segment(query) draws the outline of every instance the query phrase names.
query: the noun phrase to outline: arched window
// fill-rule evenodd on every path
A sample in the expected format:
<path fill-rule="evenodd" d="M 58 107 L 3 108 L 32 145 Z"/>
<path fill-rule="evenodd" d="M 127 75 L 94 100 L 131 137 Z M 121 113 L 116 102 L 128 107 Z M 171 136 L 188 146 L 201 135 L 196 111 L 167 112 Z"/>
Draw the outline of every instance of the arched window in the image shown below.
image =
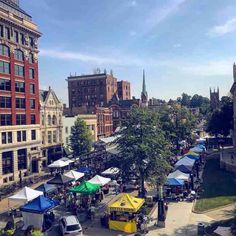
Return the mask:
<path fill-rule="evenodd" d="M 50 115 L 48 115 L 48 125 L 51 125 L 52 124 L 52 120 Z"/>
<path fill-rule="evenodd" d="M 8 46 L 1 44 L 0 45 L 0 55 L 9 57 L 10 55 L 10 50 Z"/>
<path fill-rule="evenodd" d="M 15 49 L 14 56 L 15 59 L 21 61 L 25 60 L 24 59 L 24 55 L 22 51 L 18 49 Z"/>
<path fill-rule="evenodd" d="M 57 119 L 55 115 L 53 115 L 52 124 L 55 125 L 57 124 Z"/>
<path fill-rule="evenodd" d="M 34 57 L 32 53 L 30 53 L 29 56 L 29 63 L 32 64 L 34 63 Z"/>

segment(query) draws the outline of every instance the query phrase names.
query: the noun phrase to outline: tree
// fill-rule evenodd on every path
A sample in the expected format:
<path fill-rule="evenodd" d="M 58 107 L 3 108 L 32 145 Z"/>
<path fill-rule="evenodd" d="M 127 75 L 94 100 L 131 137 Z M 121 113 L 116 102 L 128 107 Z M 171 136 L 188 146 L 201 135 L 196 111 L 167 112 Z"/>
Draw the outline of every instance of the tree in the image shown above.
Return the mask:
<path fill-rule="evenodd" d="M 70 139 L 70 143 L 69 145 L 73 152 L 75 156 L 79 156 L 83 154 L 85 154 L 91 151 L 92 137 L 90 131 L 85 122 L 85 121 L 79 118 L 78 117 L 71 129 L 71 134 L 69 138 Z"/>
<path fill-rule="evenodd" d="M 221 105 L 220 110 L 217 110 L 213 112 L 208 121 L 207 126 L 207 132 L 217 137 L 219 135 L 227 136 L 230 134 L 230 130 L 233 129 L 233 103 L 231 98 L 226 96 L 225 96 L 221 98 Z"/>
<path fill-rule="evenodd" d="M 189 107 L 190 107 L 191 97 L 191 96 L 185 93 L 182 93 L 181 97 L 177 98 L 177 102 L 179 102 L 182 106 Z"/>
<path fill-rule="evenodd" d="M 123 173 L 127 175 L 135 174 L 140 178 L 141 195 L 144 196 L 145 194 L 144 181 L 149 181 L 154 184 L 157 180 L 162 179 L 168 172 L 170 168 L 169 161 L 170 152 L 169 149 L 170 147 L 168 142 L 165 137 L 164 133 L 161 129 L 160 122 L 156 113 L 145 108 L 133 108 L 130 114 L 129 118 L 124 124 L 124 128 L 120 130 L 119 134 L 119 138 L 115 141 L 120 151 L 119 159 L 120 167 Z"/>

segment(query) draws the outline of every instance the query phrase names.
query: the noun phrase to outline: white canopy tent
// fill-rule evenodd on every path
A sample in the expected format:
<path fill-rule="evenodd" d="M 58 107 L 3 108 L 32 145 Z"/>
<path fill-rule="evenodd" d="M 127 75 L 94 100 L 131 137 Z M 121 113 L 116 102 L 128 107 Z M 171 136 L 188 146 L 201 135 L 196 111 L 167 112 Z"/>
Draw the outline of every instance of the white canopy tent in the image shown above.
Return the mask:
<path fill-rule="evenodd" d="M 175 167 L 182 165 L 192 167 L 194 166 L 195 160 L 193 159 L 191 159 L 186 156 L 184 157 L 178 161 L 176 162 Z"/>
<path fill-rule="evenodd" d="M 96 174 L 93 178 L 88 181 L 89 182 L 93 184 L 98 184 L 102 186 L 103 186 L 110 182 L 111 180 L 111 178 L 107 178 L 97 175 Z"/>
<path fill-rule="evenodd" d="M 196 153 L 202 153 L 204 150 L 201 148 L 196 146 L 190 149 L 190 151 L 192 151 Z"/>
<path fill-rule="evenodd" d="M 43 192 L 32 189 L 28 187 L 24 187 L 24 188 L 14 195 L 8 198 L 11 201 L 16 201 L 26 203 L 33 200 L 34 199 L 41 195 L 43 195 Z"/>
<path fill-rule="evenodd" d="M 167 178 L 169 179 L 174 178 L 180 179 L 186 181 L 188 181 L 190 177 L 190 175 L 186 173 L 181 172 L 180 170 L 177 170 L 169 174 Z"/>
<path fill-rule="evenodd" d="M 58 161 L 55 161 L 49 165 L 47 166 L 50 168 L 60 168 L 65 167 L 69 165 L 70 164 L 66 162 L 61 160 L 56 160 Z"/>
<path fill-rule="evenodd" d="M 58 160 L 63 161 L 69 164 L 76 162 L 75 161 L 70 159 L 66 157 L 63 157 Z"/>
<path fill-rule="evenodd" d="M 73 178 L 75 181 L 83 177 L 84 175 L 85 174 L 77 171 L 71 170 L 65 174 L 63 175 L 71 178 Z"/>
<path fill-rule="evenodd" d="M 28 226 L 32 225 L 36 228 L 40 230 L 42 230 L 42 228 L 44 216 L 43 214 L 39 214 L 27 212 L 22 212 L 23 219 L 24 223 L 23 230 L 27 229 Z"/>
<path fill-rule="evenodd" d="M 104 175 L 114 175 L 119 173 L 120 172 L 119 168 L 115 167 L 111 167 L 101 173 Z"/>

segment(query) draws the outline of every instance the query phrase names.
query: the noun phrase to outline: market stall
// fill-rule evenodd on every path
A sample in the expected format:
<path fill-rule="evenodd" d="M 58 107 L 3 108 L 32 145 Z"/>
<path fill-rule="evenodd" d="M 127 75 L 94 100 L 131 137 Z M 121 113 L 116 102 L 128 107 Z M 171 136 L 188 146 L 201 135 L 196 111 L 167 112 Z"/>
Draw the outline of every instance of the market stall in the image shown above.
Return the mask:
<path fill-rule="evenodd" d="M 43 192 L 45 196 L 53 193 L 56 193 L 58 190 L 56 186 L 51 184 L 44 184 L 46 183 L 42 184 L 36 188 L 35 189 L 35 190 L 40 191 L 42 191 Z"/>
<path fill-rule="evenodd" d="M 63 175 L 70 178 L 71 178 L 75 181 L 76 181 L 82 178 L 82 176 L 83 178 L 85 174 L 84 173 L 72 170 L 71 170 L 65 174 Z"/>
<path fill-rule="evenodd" d="M 133 233 L 137 232 L 137 214 L 140 208 L 141 208 L 145 201 L 141 198 L 132 197 L 131 195 L 127 194 L 123 194 L 118 200 L 111 204 L 110 204 L 108 208 L 110 213 L 109 226 L 110 229 L 122 231 L 128 233 Z"/>
<path fill-rule="evenodd" d="M 111 167 L 107 169 L 101 173 L 103 176 L 108 176 L 114 179 L 120 172 L 120 169 L 116 167 Z"/>
<path fill-rule="evenodd" d="M 49 165 L 47 166 L 50 168 L 61 168 L 65 167 L 69 165 L 70 164 L 66 162 L 61 160 L 56 160 L 58 161 L 55 161 Z"/>
<path fill-rule="evenodd" d="M 97 184 L 103 186 L 107 184 L 111 181 L 111 178 L 106 178 L 99 175 L 95 175 L 93 178 L 88 181 L 89 182 L 93 184 Z"/>
<path fill-rule="evenodd" d="M 173 172 L 168 175 L 167 179 L 171 179 L 174 178 L 183 180 L 188 182 L 190 178 L 190 175 L 186 173 L 179 171 L 181 170 L 177 170 Z"/>
<path fill-rule="evenodd" d="M 63 175 L 61 174 L 57 174 L 54 178 L 48 181 L 47 184 L 51 184 L 56 185 L 65 186 L 72 182 L 73 180 L 74 182 L 74 179 Z"/>
<path fill-rule="evenodd" d="M 29 225 L 33 225 L 36 228 L 42 231 L 46 229 L 52 225 L 54 219 L 53 214 L 51 214 L 51 218 L 50 220 L 50 215 L 45 215 L 46 211 L 47 212 L 58 205 L 58 201 L 52 200 L 43 196 L 39 196 L 32 201 L 21 207 L 20 209 L 22 213 L 24 225 L 25 226 L 22 228 L 26 229 Z"/>

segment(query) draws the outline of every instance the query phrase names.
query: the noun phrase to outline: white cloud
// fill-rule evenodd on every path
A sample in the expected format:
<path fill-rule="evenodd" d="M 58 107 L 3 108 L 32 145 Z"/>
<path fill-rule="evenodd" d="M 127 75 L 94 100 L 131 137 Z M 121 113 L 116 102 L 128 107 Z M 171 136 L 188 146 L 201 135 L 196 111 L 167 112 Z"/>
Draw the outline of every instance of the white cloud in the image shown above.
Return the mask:
<path fill-rule="evenodd" d="M 179 48 L 183 45 L 181 43 L 177 43 L 172 46 L 175 48 Z"/>
<path fill-rule="evenodd" d="M 214 26 L 213 28 L 209 30 L 208 35 L 213 36 L 220 36 L 224 35 L 228 33 L 230 33 L 236 30 L 236 17 L 235 17 L 233 18 L 232 18 L 224 23 L 223 24 Z"/>

